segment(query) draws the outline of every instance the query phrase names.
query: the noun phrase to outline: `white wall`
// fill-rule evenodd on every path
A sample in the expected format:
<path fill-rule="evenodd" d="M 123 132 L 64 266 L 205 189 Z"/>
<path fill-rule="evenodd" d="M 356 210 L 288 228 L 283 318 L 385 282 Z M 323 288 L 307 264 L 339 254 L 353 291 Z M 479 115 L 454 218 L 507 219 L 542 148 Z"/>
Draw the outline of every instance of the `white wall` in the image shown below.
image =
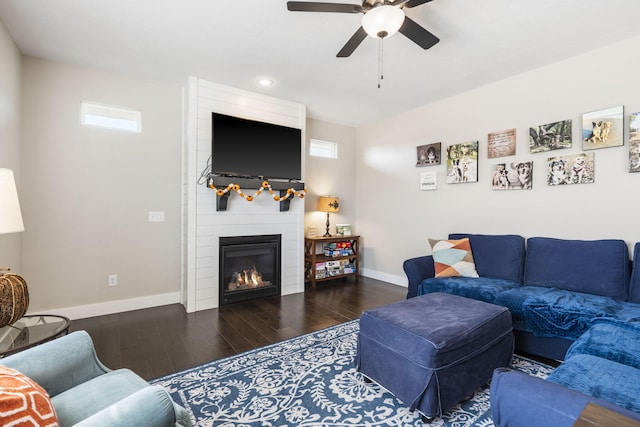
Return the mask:
<path fill-rule="evenodd" d="M 305 199 L 305 227 L 316 226 L 318 235 L 324 235 L 326 228 L 326 214 L 317 211 L 318 197 L 326 195 L 331 195 L 340 197 L 340 212 L 330 215 L 330 233 L 335 235 L 335 223 L 352 224 L 352 235 L 357 233 L 356 225 L 355 162 L 355 155 L 356 147 L 355 140 L 356 132 L 354 128 L 312 119 L 307 119 L 306 163 L 306 187 L 307 193 Z M 338 145 L 338 159 L 332 159 L 309 156 L 309 149 L 310 139 L 316 139 L 325 141 L 334 142 Z"/>
<path fill-rule="evenodd" d="M 624 104 L 626 121 L 629 113 L 640 111 L 640 87 L 637 83 L 637 70 L 640 65 L 640 58 L 636 53 L 640 37 L 625 41 L 431 104 L 383 121 L 357 129 L 357 229 L 368 242 L 363 247 L 363 265 L 365 274 L 405 285 L 402 263 L 407 258 L 430 253 L 427 237 L 442 238 L 453 232 L 488 233 L 511 233 L 532 236 L 584 239 L 619 238 L 631 244 L 640 240 L 640 228 L 636 226 L 640 202 L 635 192 L 640 184 L 640 174 L 627 173 L 627 130 L 625 130 L 625 146 L 595 150 L 595 183 L 552 187 L 546 185 L 546 158 L 581 152 L 581 113 Z M 446 166 L 416 168 L 416 146 L 442 141 L 443 153 L 447 146 L 474 140 L 480 140 L 479 183 L 446 184 Z M 528 145 L 528 127 L 567 119 L 573 119 L 573 148 L 530 155 Z M 534 189 L 527 191 L 492 191 L 490 184 L 490 165 L 514 159 L 534 162 Z M 516 127 L 517 131 L 517 151 L 515 156 L 487 160 L 487 133 Z M 419 173 L 428 170 L 438 171 L 438 189 L 434 191 L 418 191 Z"/>
<path fill-rule="evenodd" d="M 20 98 L 21 64 L 20 54 L 11 37 L 5 29 L 4 25 L 0 20 L 0 152 L 0 168 L 13 169 L 20 200 L 22 195 L 21 190 L 20 144 Z M 0 235 L 0 267 L 10 267 L 12 271 L 20 274 L 22 269 L 21 254 L 22 232 L 10 234 Z"/>
<path fill-rule="evenodd" d="M 22 128 L 22 204 L 26 230 L 23 234 L 23 275 L 28 282 L 31 299 L 30 312 L 53 311 L 80 317 L 144 305 L 147 298 L 149 305 L 178 302 L 180 289 L 182 90 L 178 85 L 128 77 L 26 57 L 23 61 Z M 142 133 L 137 134 L 85 127 L 79 124 L 80 101 L 90 101 L 135 109 L 142 112 Z M 164 223 L 147 222 L 148 211 L 165 211 Z M 118 274 L 118 287 L 107 287 L 108 274 Z M 88 308 L 89 312 L 72 309 L 79 306 Z M 119 301 L 127 301 L 126 306 L 118 306 Z"/>

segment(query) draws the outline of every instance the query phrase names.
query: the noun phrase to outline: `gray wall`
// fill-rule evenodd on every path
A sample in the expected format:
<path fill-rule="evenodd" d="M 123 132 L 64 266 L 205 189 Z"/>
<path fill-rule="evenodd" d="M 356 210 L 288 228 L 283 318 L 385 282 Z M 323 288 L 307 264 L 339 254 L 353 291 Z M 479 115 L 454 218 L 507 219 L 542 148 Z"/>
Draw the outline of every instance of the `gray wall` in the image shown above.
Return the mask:
<path fill-rule="evenodd" d="M 305 202 L 305 227 L 315 226 L 319 235 L 324 235 L 326 227 L 326 214 L 317 211 L 317 204 L 319 196 L 330 195 L 338 196 L 340 200 L 340 212 L 330 215 L 331 234 L 335 234 L 335 224 L 343 223 L 352 225 L 352 233 L 357 234 L 356 223 L 355 165 L 356 161 L 355 156 L 356 149 L 355 140 L 356 132 L 355 128 L 330 123 L 318 120 L 307 119 L 307 134 L 305 168 L 305 184 L 307 191 Z M 329 159 L 309 156 L 309 149 L 310 139 L 316 139 L 338 143 L 338 159 Z"/>
<path fill-rule="evenodd" d="M 547 158 L 582 152 L 582 114 L 624 104 L 626 127 L 629 113 L 640 112 L 640 86 L 636 83 L 640 57 L 634 54 L 640 39 L 636 37 L 431 104 L 357 130 L 357 227 L 369 243 L 364 246 L 363 265 L 367 274 L 397 283 L 405 283 L 402 265 L 403 259 L 431 253 L 427 238 L 445 238 L 450 232 L 501 233 L 580 239 L 618 238 L 626 240 L 630 246 L 640 240 L 637 218 L 640 202 L 636 192 L 640 185 L 640 173 L 628 173 L 628 130 L 625 129 L 624 146 L 589 151 L 595 154 L 595 183 L 552 187 L 546 184 Z M 480 140 L 479 183 L 446 184 L 446 166 L 416 167 L 416 146 L 441 142 L 444 151 L 447 146 L 473 140 Z M 528 151 L 528 127 L 568 119 L 573 121 L 573 147 L 568 149 L 532 154 Z M 524 191 L 494 191 L 491 187 L 491 165 L 515 160 L 534 161 L 533 189 Z M 515 156 L 487 159 L 487 133 L 516 128 L 517 150 Z M 434 191 L 419 191 L 419 174 L 426 170 L 438 171 L 438 189 Z"/>
<path fill-rule="evenodd" d="M 0 20 L 0 168 L 7 168 L 13 170 L 18 190 L 19 199 L 22 199 L 21 184 L 20 151 L 20 98 L 21 64 L 20 54 L 12 39 L 7 32 L 2 22 Z M 0 267 L 10 267 L 15 273 L 21 273 L 22 267 L 21 243 L 23 233 L 0 234 Z"/>
<path fill-rule="evenodd" d="M 128 77 L 25 57 L 22 63 L 22 205 L 27 229 L 23 234 L 23 274 L 28 282 L 31 296 L 30 312 L 34 312 L 172 293 L 177 296 L 180 289 L 182 89 L 177 85 Z M 134 109 L 142 112 L 142 132 L 138 134 L 80 126 L 80 101 L 89 101 Z M 147 222 L 148 211 L 165 211 L 166 222 L 161 223 Z M 119 286 L 107 287 L 108 274 L 118 274 Z"/>

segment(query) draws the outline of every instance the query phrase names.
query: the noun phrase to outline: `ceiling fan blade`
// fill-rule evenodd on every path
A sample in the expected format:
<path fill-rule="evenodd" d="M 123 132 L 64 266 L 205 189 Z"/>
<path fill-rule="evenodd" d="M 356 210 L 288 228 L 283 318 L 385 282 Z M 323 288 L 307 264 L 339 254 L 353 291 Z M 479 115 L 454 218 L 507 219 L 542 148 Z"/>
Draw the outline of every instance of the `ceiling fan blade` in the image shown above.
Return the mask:
<path fill-rule="evenodd" d="M 287 9 L 290 11 L 317 12 L 351 13 L 362 13 L 362 6 L 360 5 L 336 3 L 316 2 L 287 1 Z"/>
<path fill-rule="evenodd" d="M 402 3 L 404 3 L 404 8 L 412 8 L 429 2 L 433 0 L 409 0 L 405 2 L 401 0 Z"/>
<path fill-rule="evenodd" d="M 362 25 L 354 34 L 340 51 L 337 55 L 337 57 L 349 57 L 367 36 L 367 34 Z"/>
<path fill-rule="evenodd" d="M 411 0 L 396 0 L 391 3 L 392 6 L 402 7 L 401 8 L 405 6 L 403 5 Z"/>
<path fill-rule="evenodd" d="M 439 42 L 439 38 L 438 38 L 430 32 L 425 29 L 414 21 L 409 18 L 405 16 L 404 22 L 399 30 L 400 34 L 401 33 L 417 44 L 424 49 L 428 49 L 430 48 Z"/>

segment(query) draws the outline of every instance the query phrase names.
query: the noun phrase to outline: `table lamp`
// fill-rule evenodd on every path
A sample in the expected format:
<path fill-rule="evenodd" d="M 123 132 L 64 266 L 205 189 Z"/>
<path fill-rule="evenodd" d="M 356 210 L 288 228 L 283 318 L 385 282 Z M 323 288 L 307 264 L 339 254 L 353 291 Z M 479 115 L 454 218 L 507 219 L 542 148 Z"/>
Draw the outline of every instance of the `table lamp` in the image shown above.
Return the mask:
<path fill-rule="evenodd" d="M 327 212 L 326 229 L 326 234 L 322 237 L 331 237 L 330 230 L 330 223 L 329 219 L 330 213 L 335 213 L 339 212 L 339 198 L 334 196 L 321 196 L 318 202 L 318 206 L 317 210 L 321 212 Z"/>
<path fill-rule="evenodd" d="M 29 298 L 26 281 L 18 275 L 9 273 L 10 268 L 0 267 L 0 327 L 13 324 L 25 314 L 28 308 L 29 302 Z M 11 170 L 0 168 L 0 234 L 6 234 L 24 231 L 24 227 L 21 214 L 13 172 Z"/>

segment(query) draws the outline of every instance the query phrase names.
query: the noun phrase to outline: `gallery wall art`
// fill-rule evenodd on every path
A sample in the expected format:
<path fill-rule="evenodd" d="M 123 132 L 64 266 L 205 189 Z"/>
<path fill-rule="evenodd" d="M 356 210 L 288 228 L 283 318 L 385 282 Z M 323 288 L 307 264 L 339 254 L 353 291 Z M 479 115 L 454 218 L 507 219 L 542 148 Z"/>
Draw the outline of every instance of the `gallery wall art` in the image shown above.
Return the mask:
<path fill-rule="evenodd" d="M 508 163 L 499 163 L 492 166 L 491 173 L 492 177 L 491 184 L 493 190 L 525 190 L 532 189 L 533 177 L 533 161 L 515 161 Z"/>
<path fill-rule="evenodd" d="M 576 154 L 548 158 L 547 177 L 547 183 L 551 186 L 574 184 L 593 183 L 595 174 L 594 153 L 580 153 Z"/>
<path fill-rule="evenodd" d="M 417 148 L 417 161 L 416 165 L 417 167 L 437 165 L 441 165 L 441 143 L 439 142 L 437 143 L 419 146 Z"/>
<path fill-rule="evenodd" d="M 546 171 L 540 170 L 536 175 L 544 174 L 540 178 L 546 179 L 548 186 L 560 186 L 595 182 L 595 156 L 592 150 L 603 148 L 624 146 L 624 129 L 627 125 L 629 146 L 627 151 L 629 172 L 640 172 L 640 112 L 628 114 L 628 123 L 625 123 L 624 106 L 617 106 L 582 114 L 581 127 L 575 130 L 581 141 L 582 152 L 548 157 L 546 161 Z M 514 160 L 517 145 L 516 128 L 487 133 L 487 158 L 512 157 L 509 159 L 499 160 L 489 167 L 489 178 L 479 177 L 489 182 L 492 190 L 530 190 L 533 186 L 533 160 Z M 479 181 L 478 163 L 480 144 L 477 140 L 447 146 L 444 150 L 441 142 L 418 146 L 416 167 L 446 164 L 446 180 L 447 184 L 472 183 Z M 540 125 L 529 128 L 528 141 L 531 154 L 572 148 L 572 120 L 568 119 Z M 438 173 L 434 171 L 422 172 L 419 178 L 420 190 L 437 190 Z M 538 168 L 543 169 L 545 163 L 541 162 Z"/>
<path fill-rule="evenodd" d="M 478 178 L 478 153 L 479 141 L 472 141 L 459 144 L 452 145 L 447 148 L 447 183 L 452 184 L 477 182 Z"/>
<path fill-rule="evenodd" d="M 640 112 L 630 114 L 629 119 L 629 172 L 640 172 Z"/>
<path fill-rule="evenodd" d="M 554 122 L 529 128 L 529 144 L 531 153 L 536 153 L 559 149 L 564 149 L 571 148 L 572 144 L 572 120 L 563 120 L 565 121 Z"/>
<path fill-rule="evenodd" d="M 424 191 L 433 190 L 437 190 L 437 172 L 433 171 L 423 172 L 420 175 L 420 190 Z"/>
<path fill-rule="evenodd" d="M 488 133 L 488 158 L 496 158 L 516 155 L 516 128 L 497 132 Z"/>
<path fill-rule="evenodd" d="M 623 106 L 618 106 L 583 114 L 582 119 L 582 150 L 588 150 L 619 146 L 623 146 L 624 120 L 624 115 Z"/>

